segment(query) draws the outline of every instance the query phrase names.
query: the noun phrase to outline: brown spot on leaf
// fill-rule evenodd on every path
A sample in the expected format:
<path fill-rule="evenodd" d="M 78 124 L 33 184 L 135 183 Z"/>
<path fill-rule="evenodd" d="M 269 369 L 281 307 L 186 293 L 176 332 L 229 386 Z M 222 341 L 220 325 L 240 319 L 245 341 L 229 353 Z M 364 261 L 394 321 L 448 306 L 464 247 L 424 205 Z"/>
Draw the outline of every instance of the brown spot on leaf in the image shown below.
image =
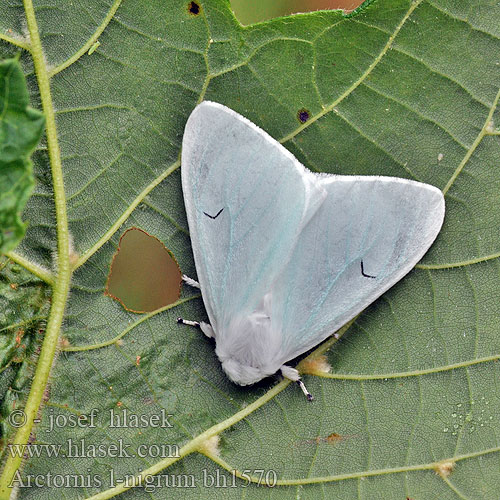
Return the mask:
<path fill-rule="evenodd" d="M 333 444 L 343 439 L 343 438 L 340 434 L 333 432 L 335 433 L 332 433 L 328 436 L 326 438 L 326 442 L 330 443 L 328 444 Z"/>
<path fill-rule="evenodd" d="M 445 479 L 452 473 L 455 466 L 455 462 L 448 460 L 443 461 L 436 464 L 434 469 L 436 473 L 444 479 Z"/>
<path fill-rule="evenodd" d="M 344 435 L 334 432 L 326 436 L 318 436 L 314 438 L 303 441 L 299 444 L 305 444 L 312 445 L 310 444 L 319 445 L 323 443 L 331 445 L 335 445 L 338 443 L 354 436 Z"/>
<path fill-rule="evenodd" d="M 322 355 L 312 359 L 305 359 L 300 363 L 299 367 L 300 373 L 305 374 L 319 375 L 329 373 L 331 369 L 331 367 L 325 355 Z"/>

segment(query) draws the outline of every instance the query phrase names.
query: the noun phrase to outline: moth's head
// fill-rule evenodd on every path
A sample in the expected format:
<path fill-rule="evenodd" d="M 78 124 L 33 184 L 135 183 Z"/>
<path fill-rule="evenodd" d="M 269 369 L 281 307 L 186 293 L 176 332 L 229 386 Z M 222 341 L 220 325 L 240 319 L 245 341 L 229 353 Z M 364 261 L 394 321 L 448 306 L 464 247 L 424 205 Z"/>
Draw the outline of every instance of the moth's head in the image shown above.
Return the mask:
<path fill-rule="evenodd" d="M 271 374 L 263 372 L 260 368 L 244 365 L 234 358 L 226 358 L 228 359 L 221 360 L 222 368 L 230 379 L 234 382 L 240 385 L 251 385 Z"/>
<path fill-rule="evenodd" d="M 241 385 L 250 385 L 274 373 L 280 368 L 281 364 L 276 365 L 277 354 L 279 354 L 281 345 L 281 334 L 273 325 L 269 312 L 263 308 L 259 308 L 251 313 L 235 317 L 220 329 L 216 337 L 216 353 L 225 372 L 232 381 Z"/>

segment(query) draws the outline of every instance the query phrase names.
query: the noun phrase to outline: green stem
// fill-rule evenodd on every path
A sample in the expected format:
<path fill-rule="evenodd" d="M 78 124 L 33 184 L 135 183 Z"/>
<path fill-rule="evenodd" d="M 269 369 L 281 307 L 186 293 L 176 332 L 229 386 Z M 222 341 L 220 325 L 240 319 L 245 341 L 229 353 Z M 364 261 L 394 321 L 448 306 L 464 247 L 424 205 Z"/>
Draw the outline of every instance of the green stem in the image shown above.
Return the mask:
<path fill-rule="evenodd" d="M 7 252 L 6 256 L 14 262 L 20 265 L 45 282 L 53 287 L 54 282 L 52 273 L 40 266 L 30 261 L 21 255 L 14 252 Z"/>
<path fill-rule="evenodd" d="M 37 416 L 41 402 L 48 380 L 55 354 L 66 301 L 69 289 L 71 273 L 69 258 L 69 237 L 66 206 L 60 151 L 57 137 L 55 117 L 50 88 L 49 77 L 46 66 L 32 0 L 24 0 L 24 5 L 28 29 L 30 34 L 32 55 L 39 88 L 41 101 L 46 120 L 46 134 L 52 174 L 57 230 L 58 268 L 54 282 L 52 298 L 52 306 L 40 355 L 28 398 L 24 410 L 26 422 L 17 432 L 13 444 L 27 444 L 33 428 L 33 421 Z M 0 500 L 8 500 L 12 490 L 10 485 L 22 461 L 22 457 L 13 457 L 9 453 L 0 480 Z"/>
<path fill-rule="evenodd" d="M 19 47 L 27 51 L 30 51 L 31 49 L 30 45 L 24 41 L 20 39 L 13 36 L 9 36 L 2 33 L 0 33 L 0 40 L 4 40 L 6 42 Z"/>

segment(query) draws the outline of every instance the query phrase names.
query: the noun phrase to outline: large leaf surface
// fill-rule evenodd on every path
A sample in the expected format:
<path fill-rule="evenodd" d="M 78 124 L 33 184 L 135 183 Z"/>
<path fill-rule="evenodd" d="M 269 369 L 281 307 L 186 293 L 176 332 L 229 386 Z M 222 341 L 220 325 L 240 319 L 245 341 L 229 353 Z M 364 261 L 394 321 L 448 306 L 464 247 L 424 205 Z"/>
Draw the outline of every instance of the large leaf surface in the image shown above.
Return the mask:
<path fill-rule="evenodd" d="M 138 487 L 124 494 L 124 498 L 237 498 L 494 499 L 500 479 L 500 391 L 499 386 L 500 328 L 498 321 L 500 298 L 500 144 L 498 103 L 500 82 L 500 8 L 497 1 L 380 0 L 347 19 L 339 12 L 318 12 L 243 28 L 236 22 L 225 0 L 205 0 L 198 16 L 188 12 L 189 2 L 140 0 L 69 2 L 57 0 L 34 9 L 50 79 L 62 161 L 68 222 L 74 245 L 71 256 L 76 265 L 63 325 L 64 349 L 56 359 L 35 441 L 59 444 L 69 453 L 68 439 L 91 445 L 129 444 L 129 454 L 144 444 L 179 444 L 180 454 L 162 462 L 151 450 L 145 457 L 92 456 L 86 447 L 84 456 L 27 459 L 22 477 L 38 474 L 97 474 L 102 483 L 79 488 L 20 488 L 19 498 L 82 498 L 102 492 L 102 499 L 117 493 L 118 479 L 145 469 L 167 475 L 153 492 Z M 441 188 L 446 195 L 447 213 L 442 232 L 420 265 L 360 316 L 328 354 L 334 373 L 304 378 L 316 401 L 309 405 L 297 387 L 269 380 L 251 387 L 236 387 L 223 375 L 211 342 L 195 330 L 178 326 L 175 318 L 205 319 L 202 300 L 185 286 L 182 302 L 173 308 L 142 316 L 127 312 L 103 293 L 112 256 L 125 229 L 136 225 L 165 242 L 187 275 L 195 275 L 180 186 L 179 154 L 184 124 L 193 107 L 203 98 L 221 102 L 246 116 L 284 143 L 310 170 L 336 173 L 393 175 L 428 182 Z M 65 275 L 49 276 L 58 232 L 46 149 L 37 151 L 37 188 L 24 214 L 32 223 L 15 258 L 56 286 Z M 236 487 L 217 488 L 209 483 L 218 468 L 233 483 L 225 469 L 259 470 L 286 483 L 271 489 L 235 479 Z M 0 7 L 5 53 L 14 43 L 30 49 L 29 41 L 13 35 L 26 29 L 21 8 L 4 2 Z M 111 428 L 109 410 L 144 415 L 171 414 L 169 428 Z M 97 408 L 96 428 L 50 427 L 50 417 L 88 414 Z M 24 58 L 34 99 L 47 103 L 37 85 L 29 53 Z M 207 437 L 221 435 L 219 459 L 207 448 L 196 454 Z M 452 474 L 435 474 L 437 462 L 453 462 Z M 192 476 L 198 489 L 184 487 L 182 474 Z M 311 118 L 302 125 L 296 114 L 306 108 Z M 44 379 L 35 377 L 32 388 L 41 386 Z M 62 301 L 55 293 L 52 308 Z"/>

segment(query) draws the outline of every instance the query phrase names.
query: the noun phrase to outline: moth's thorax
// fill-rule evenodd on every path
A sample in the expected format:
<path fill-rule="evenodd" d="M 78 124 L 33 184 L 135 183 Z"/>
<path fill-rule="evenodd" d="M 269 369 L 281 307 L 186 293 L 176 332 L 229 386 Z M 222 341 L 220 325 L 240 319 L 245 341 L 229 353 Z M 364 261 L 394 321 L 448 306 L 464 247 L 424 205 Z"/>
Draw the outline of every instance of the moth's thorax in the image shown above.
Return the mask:
<path fill-rule="evenodd" d="M 270 298 L 266 296 L 259 307 L 252 313 L 233 318 L 227 325 L 222 325 L 216 336 L 216 352 L 222 364 L 223 369 L 231 380 L 241 385 L 247 385 L 252 384 L 276 372 L 281 367 L 276 365 L 275 359 L 281 348 L 281 335 L 278 328 L 274 327 L 270 312 Z"/>

